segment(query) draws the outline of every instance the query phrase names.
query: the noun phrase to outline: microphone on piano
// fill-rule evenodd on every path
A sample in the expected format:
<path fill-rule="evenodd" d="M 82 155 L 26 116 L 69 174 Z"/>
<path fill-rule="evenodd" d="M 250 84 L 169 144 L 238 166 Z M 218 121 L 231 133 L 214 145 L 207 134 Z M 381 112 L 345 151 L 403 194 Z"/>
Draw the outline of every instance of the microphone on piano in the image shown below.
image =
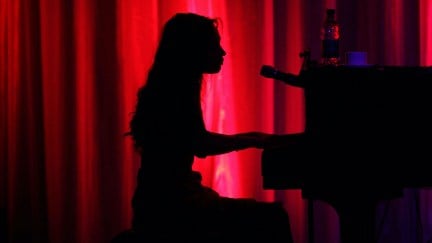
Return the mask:
<path fill-rule="evenodd" d="M 301 80 L 299 80 L 298 76 L 280 71 L 271 66 L 267 65 L 263 65 L 260 72 L 260 75 L 265 77 L 270 78 L 281 81 L 287 84 L 299 87 L 303 87 Z"/>

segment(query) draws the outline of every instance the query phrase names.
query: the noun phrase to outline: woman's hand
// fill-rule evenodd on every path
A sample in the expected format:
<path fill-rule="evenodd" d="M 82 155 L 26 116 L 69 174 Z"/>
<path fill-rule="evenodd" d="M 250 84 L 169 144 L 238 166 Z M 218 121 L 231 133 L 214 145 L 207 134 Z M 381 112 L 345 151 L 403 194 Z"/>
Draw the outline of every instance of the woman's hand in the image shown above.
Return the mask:
<path fill-rule="evenodd" d="M 263 148 L 266 149 L 271 148 L 275 148 L 284 147 L 303 142 L 304 138 L 304 133 L 296 133 L 294 134 L 272 135 L 266 139 L 265 143 Z"/>
<path fill-rule="evenodd" d="M 251 147 L 259 148 L 263 148 L 267 146 L 265 145 L 271 140 L 272 134 L 269 134 L 261 132 L 249 132 L 247 133 L 239 134 L 237 137 L 242 140 L 246 142 Z"/>
<path fill-rule="evenodd" d="M 258 148 L 262 149 L 273 148 L 288 146 L 291 144 L 298 143 L 303 139 L 303 133 L 277 135 L 279 134 L 271 134 L 260 132 L 247 132 L 249 133 L 244 133 L 237 135 L 239 139 L 246 141 L 252 147 Z"/>

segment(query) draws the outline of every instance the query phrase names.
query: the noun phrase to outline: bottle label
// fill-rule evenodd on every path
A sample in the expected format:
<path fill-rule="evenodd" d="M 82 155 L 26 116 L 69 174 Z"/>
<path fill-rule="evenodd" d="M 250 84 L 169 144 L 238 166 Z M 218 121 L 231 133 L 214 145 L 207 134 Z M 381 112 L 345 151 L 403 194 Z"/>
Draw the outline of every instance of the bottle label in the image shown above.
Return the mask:
<path fill-rule="evenodd" d="M 322 57 L 326 58 L 339 57 L 339 40 L 323 40 L 322 43 L 323 44 L 322 48 L 323 52 L 322 53 Z"/>

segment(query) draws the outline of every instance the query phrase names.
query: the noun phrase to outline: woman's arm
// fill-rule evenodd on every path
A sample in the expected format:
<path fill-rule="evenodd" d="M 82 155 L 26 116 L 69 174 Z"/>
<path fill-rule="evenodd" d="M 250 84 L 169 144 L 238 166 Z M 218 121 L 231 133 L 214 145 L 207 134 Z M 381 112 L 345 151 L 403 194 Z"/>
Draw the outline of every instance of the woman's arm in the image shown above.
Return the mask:
<path fill-rule="evenodd" d="M 216 155 L 250 148 L 257 148 L 262 149 L 266 148 L 286 146 L 298 142 L 301 138 L 303 134 L 289 134 L 279 135 L 260 132 L 253 132 L 241 133 L 232 135 L 222 134 L 211 132 L 205 132 L 197 139 L 197 143 L 195 146 L 195 155 L 201 158 L 212 155 Z"/>

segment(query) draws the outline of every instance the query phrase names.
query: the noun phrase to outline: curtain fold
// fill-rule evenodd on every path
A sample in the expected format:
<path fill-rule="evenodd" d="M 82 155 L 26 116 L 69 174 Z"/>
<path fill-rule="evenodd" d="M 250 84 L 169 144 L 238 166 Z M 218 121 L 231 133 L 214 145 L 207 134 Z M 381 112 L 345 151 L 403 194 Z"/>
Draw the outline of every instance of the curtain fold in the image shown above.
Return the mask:
<path fill-rule="evenodd" d="M 320 30 L 326 7 L 334 7 L 341 26 L 341 54 L 351 50 L 367 51 L 369 63 L 388 65 L 432 65 L 432 2 L 425 0 L 410 1 L 274 0 L 240 0 L 236 1 L 220 0 L 143 1 L 139 0 L 81 0 L 67 1 L 45 0 L 0 0 L 0 242 L 14 243 L 23 242 L 73 243 L 108 242 L 114 235 L 130 227 L 132 196 L 140 158 L 133 148 L 131 139 L 125 136 L 134 107 L 137 89 L 143 85 L 155 51 L 163 24 L 176 12 L 193 12 L 221 19 L 222 44 L 227 54 L 221 73 L 207 76 L 203 105 L 206 124 L 209 130 L 225 133 L 233 133 L 253 130 L 282 133 L 304 131 L 303 90 L 258 75 L 262 64 L 272 65 L 284 71 L 297 74 L 301 66 L 300 52 L 310 49 L 312 59 L 318 59 L 320 54 Z M 260 150 L 248 150 L 197 160 L 193 167 L 204 175 L 203 183 L 215 189 L 223 195 L 234 197 L 251 197 L 267 201 L 281 201 L 289 212 L 295 241 L 299 243 L 308 242 L 309 233 L 314 233 L 316 243 L 338 242 L 338 220 L 334 210 L 322 202 L 315 202 L 314 228 L 308 228 L 308 201 L 302 198 L 300 190 L 278 191 L 262 189 Z M 408 189 L 403 198 L 378 205 L 378 221 L 383 223 L 380 233 L 381 242 L 409 243 L 431 241 L 432 235 L 431 192 L 426 189 Z"/>

